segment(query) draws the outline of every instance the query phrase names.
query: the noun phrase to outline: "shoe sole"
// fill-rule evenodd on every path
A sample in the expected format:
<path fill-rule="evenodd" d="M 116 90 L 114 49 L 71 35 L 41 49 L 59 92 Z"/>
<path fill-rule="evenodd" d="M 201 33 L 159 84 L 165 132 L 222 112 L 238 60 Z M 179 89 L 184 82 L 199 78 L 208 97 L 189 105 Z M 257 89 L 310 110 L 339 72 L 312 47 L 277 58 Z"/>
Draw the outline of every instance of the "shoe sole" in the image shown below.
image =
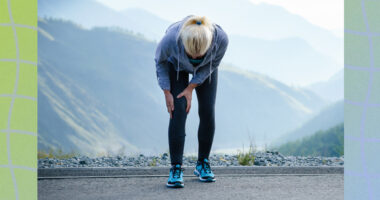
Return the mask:
<path fill-rule="evenodd" d="M 179 182 L 175 183 L 167 183 L 166 186 L 170 188 L 183 188 L 184 187 L 184 183 L 180 183 Z"/>
<path fill-rule="evenodd" d="M 201 177 L 199 172 L 196 170 L 194 170 L 194 175 L 195 175 L 200 178 L 198 179 L 203 182 L 215 182 L 215 176 L 213 179 L 212 177 L 204 178 Z"/>

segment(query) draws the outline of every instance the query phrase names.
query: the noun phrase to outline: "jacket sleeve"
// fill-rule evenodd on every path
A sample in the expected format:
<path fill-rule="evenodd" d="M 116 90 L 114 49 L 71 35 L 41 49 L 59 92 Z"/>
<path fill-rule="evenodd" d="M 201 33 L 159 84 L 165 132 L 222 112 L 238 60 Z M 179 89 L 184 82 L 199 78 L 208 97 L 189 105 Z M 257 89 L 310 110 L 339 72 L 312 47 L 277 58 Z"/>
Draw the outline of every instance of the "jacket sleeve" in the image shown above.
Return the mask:
<path fill-rule="evenodd" d="M 197 70 L 195 75 L 190 82 L 190 83 L 201 84 L 206 80 L 215 69 L 219 66 L 221 61 L 224 56 L 227 49 L 228 43 L 229 41 L 227 36 L 225 32 L 223 31 L 220 37 L 220 39 L 217 50 L 216 55 L 212 60 L 211 73 L 210 72 L 210 68 L 207 66 L 200 67 L 198 71 Z"/>
<path fill-rule="evenodd" d="M 170 85 L 169 68 L 169 64 L 167 60 L 168 59 L 169 43 L 168 37 L 169 36 L 165 35 L 162 40 L 158 43 L 155 54 L 155 59 L 157 80 L 159 85 L 162 90 L 170 90 Z"/>

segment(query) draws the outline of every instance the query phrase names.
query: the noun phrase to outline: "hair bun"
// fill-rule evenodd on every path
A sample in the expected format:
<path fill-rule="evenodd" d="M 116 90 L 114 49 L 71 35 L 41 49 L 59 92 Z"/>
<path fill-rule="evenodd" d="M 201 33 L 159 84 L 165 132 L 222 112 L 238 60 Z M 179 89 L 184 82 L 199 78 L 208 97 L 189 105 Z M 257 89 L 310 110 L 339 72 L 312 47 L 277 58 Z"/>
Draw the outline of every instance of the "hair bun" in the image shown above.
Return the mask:
<path fill-rule="evenodd" d="M 214 28 L 213 24 L 209 21 L 207 17 L 203 16 L 192 16 L 188 18 L 183 24 L 180 30 L 179 35 L 181 39 L 185 49 L 187 53 L 193 56 L 204 55 L 207 51 L 211 45 L 213 36 Z"/>

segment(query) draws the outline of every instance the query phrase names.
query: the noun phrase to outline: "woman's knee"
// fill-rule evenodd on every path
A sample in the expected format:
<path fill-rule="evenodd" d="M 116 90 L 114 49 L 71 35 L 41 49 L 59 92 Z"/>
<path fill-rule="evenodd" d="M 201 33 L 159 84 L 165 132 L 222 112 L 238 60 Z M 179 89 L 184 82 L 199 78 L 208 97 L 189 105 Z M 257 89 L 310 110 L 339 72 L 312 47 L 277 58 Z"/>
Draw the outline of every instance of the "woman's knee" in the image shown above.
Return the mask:
<path fill-rule="evenodd" d="M 177 99 L 177 97 L 173 97 L 175 98 L 174 102 L 174 106 L 173 117 L 178 116 L 184 116 L 188 113 L 186 113 L 186 109 L 187 103 L 185 97 L 180 97 L 182 98 Z"/>

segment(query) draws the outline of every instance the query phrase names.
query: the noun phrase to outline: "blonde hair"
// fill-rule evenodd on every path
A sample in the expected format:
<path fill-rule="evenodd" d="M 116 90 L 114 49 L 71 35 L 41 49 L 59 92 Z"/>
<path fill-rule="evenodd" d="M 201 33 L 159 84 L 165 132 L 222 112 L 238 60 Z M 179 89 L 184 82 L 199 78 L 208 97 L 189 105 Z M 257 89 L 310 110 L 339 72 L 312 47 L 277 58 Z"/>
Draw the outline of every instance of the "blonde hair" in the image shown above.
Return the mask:
<path fill-rule="evenodd" d="M 198 55 L 204 55 L 207 51 L 211 45 L 213 36 L 214 29 L 213 25 L 207 17 L 203 16 L 190 16 L 187 20 L 182 26 L 180 32 L 180 36 L 183 44 L 187 53 L 194 57 Z"/>

